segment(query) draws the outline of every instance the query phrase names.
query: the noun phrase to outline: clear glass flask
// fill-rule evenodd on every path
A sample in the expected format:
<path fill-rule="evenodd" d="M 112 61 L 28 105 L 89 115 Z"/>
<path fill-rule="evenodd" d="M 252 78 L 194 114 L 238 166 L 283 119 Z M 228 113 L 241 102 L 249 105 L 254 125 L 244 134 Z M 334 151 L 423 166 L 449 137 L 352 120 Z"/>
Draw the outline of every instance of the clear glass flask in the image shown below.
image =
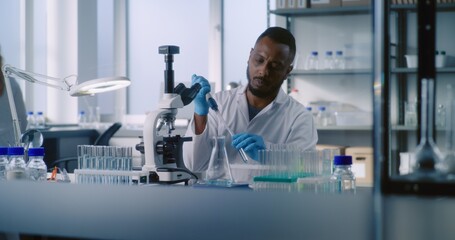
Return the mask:
<path fill-rule="evenodd" d="M 421 137 L 420 142 L 415 151 L 416 157 L 416 164 L 414 167 L 414 177 L 421 178 L 437 178 L 438 174 L 436 170 L 437 165 L 440 164 L 442 158 L 442 154 L 434 141 L 433 135 L 434 123 L 434 104 L 435 100 L 434 89 L 434 80 L 422 79 L 421 100 Z"/>
<path fill-rule="evenodd" d="M 227 187 L 231 186 L 234 182 L 231 171 L 227 155 L 225 144 L 225 136 L 217 136 L 213 138 L 213 147 L 208 168 L 206 172 L 205 182 L 210 185 L 227 186 Z"/>

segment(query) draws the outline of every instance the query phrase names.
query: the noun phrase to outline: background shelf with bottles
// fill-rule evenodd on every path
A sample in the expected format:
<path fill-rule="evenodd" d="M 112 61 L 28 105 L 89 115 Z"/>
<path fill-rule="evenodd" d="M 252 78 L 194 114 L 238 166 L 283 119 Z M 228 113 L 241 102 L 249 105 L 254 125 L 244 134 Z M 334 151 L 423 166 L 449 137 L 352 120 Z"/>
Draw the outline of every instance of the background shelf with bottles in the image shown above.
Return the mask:
<path fill-rule="evenodd" d="M 305 8 L 288 7 L 284 8 L 277 8 L 273 4 L 279 2 L 270 0 L 269 15 L 277 18 L 276 22 L 290 30 L 295 35 L 297 46 L 297 54 L 293 70 L 290 75 L 286 86 L 289 93 L 294 89 L 298 90 L 297 100 L 301 102 L 306 106 L 311 106 L 313 113 L 317 116 L 318 106 L 325 106 L 332 114 L 336 111 L 345 113 L 344 117 L 353 116 L 352 113 L 358 111 L 363 118 L 358 118 L 359 123 L 352 123 L 342 122 L 342 125 L 318 126 L 318 130 L 320 137 L 320 143 L 329 144 L 371 146 L 372 120 L 372 75 L 371 68 L 372 38 L 371 1 L 354 1 L 365 5 L 357 6 L 346 6 L 346 1 L 328 1 L 330 6 L 314 8 L 309 0 Z M 344 63 L 344 67 L 325 68 L 321 67 L 312 69 L 308 67 L 307 60 L 313 51 L 317 51 L 320 65 L 324 67 L 324 59 L 327 51 L 331 51 L 334 58 L 337 52 L 341 50 Z"/>
<path fill-rule="evenodd" d="M 409 114 L 413 115 L 414 113 L 407 111 L 407 105 L 416 103 L 417 95 L 417 85 L 418 81 L 417 76 L 417 8 L 415 2 L 409 1 L 389 1 L 390 5 L 389 10 L 389 33 L 390 37 L 389 48 L 390 59 L 389 59 L 391 86 L 390 99 L 390 107 L 389 112 L 392 125 L 391 132 L 390 146 L 392 159 L 392 166 L 399 166 L 403 153 L 412 153 L 419 142 L 418 135 L 415 124 L 410 124 L 406 119 Z M 447 87 L 450 83 L 454 89 L 454 85 L 455 69 L 455 45 L 452 44 L 455 37 L 455 32 L 452 25 L 455 21 L 455 1 L 442 1 L 436 0 L 436 50 L 435 54 L 436 66 L 436 81 L 435 126 L 435 140 L 440 148 L 444 149 L 446 137 L 444 119 L 447 96 Z"/>

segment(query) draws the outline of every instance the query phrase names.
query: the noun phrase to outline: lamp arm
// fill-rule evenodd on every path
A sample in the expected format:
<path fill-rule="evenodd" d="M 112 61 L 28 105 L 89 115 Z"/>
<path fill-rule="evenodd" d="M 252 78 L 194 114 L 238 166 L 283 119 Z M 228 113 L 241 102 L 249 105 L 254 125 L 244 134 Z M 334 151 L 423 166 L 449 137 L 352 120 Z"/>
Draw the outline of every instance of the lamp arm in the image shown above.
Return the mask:
<path fill-rule="evenodd" d="M 70 91 L 72 84 L 68 79 L 77 75 L 71 75 L 65 78 L 61 79 L 31 72 L 30 72 L 13 67 L 10 65 L 4 65 L 2 68 L 3 75 L 4 75 L 6 90 L 12 118 L 14 135 L 15 139 L 15 146 L 20 146 L 20 140 L 22 133 L 20 128 L 20 124 L 17 113 L 16 105 L 14 99 L 13 92 L 11 86 L 11 76 L 17 76 L 17 77 L 32 83 L 36 83 L 61 90 Z M 57 82 L 60 84 L 54 83 L 49 83 L 49 82 L 37 79 L 37 77 L 53 81 L 53 82 Z"/>
<path fill-rule="evenodd" d="M 19 69 L 10 65 L 4 65 L 2 69 L 5 77 L 16 76 L 29 82 L 43 85 L 55 88 L 60 90 L 69 91 L 74 84 L 75 81 L 71 82 L 70 79 L 71 78 L 77 79 L 77 75 L 71 75 L 66 77 L 62 79 L 48 76 Z M 37 79 L 37 77 L 52 81 L 53 82 L 42 81 L 44 80 Z"/>
<path fill-rule="evenodd" d="M 2 71 L 4 76 L 4 80 L 6 88 L 6 91 L 10 108 L 12 119 L 13 125 L 13 129 L 15 141 L 14 146 L 20 146 L 20 139 L 21 135 L 22 135 L 18 118 L 17 113 L 16 107 L 11 86 L 9 75 L 7 75 L 5 71 L 7 69 L 3 66 Z"/>

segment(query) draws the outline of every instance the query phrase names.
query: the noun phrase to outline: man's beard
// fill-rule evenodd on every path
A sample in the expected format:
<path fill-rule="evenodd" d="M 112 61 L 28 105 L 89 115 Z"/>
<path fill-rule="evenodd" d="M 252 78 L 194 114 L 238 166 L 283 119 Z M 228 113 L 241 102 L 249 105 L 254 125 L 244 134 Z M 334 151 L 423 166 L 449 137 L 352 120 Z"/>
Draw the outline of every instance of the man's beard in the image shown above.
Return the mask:
<path fill-rule="evenodd" d="M 259 98 L 263 98 L 264 99 L 269 98 L 274 95 L 275 95 L 278 90 L 279 89 L 271 89 L 267 91 L 262 91 L 258 89 L 255 89 L 251 84 L 251 80 L 248 69 L 249 69 L 249 65 L 247 65 L 246 73 L 248 81 L 248 85 L 247 87 L 251 93 L 255 96 Z"/>

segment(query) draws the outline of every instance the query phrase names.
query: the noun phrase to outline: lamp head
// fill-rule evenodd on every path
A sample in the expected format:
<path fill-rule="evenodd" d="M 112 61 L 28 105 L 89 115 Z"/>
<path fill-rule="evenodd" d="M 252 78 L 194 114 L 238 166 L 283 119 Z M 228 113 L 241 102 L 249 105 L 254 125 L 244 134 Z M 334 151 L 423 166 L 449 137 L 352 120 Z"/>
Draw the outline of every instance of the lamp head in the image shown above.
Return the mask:
<path fill-rule="evenodd" d="M 129 79 L 125 77 L 108 77 L 86 81 L 80 84 L 75 85 L 70 88 L 69 93 L 70 95 L 75 97 L 80 96 L 93 95 L 99 93 L 120 89 L 129 86 L 131 83 Z"/>

